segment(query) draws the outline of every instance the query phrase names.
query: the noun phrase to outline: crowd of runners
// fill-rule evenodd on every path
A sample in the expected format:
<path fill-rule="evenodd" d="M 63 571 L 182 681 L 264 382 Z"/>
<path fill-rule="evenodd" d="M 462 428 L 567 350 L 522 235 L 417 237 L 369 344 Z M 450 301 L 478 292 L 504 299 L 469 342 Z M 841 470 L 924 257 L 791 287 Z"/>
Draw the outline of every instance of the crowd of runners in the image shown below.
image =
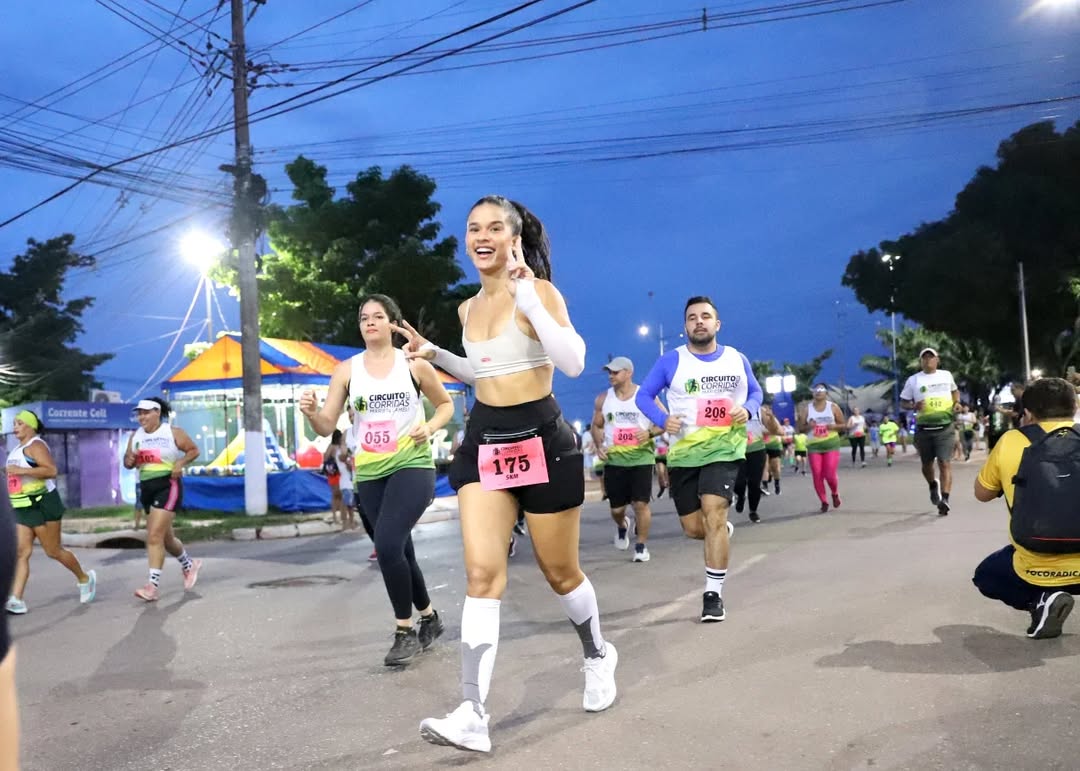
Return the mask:
<path fill-rule="evenodd" d="M 432 743 L 479 751 L 491 750 L 487 704 L 499 647 L 501 606 L 514 539 L 528 534 L 541 574 L 556 595 L 581 646 L 584 711 L 601 712 L 615 703 L 619 652 L 604 635 L 598 593 L 579 565 L 580 514 L 586 491 L 582 438 L 564 418 L 551 389 L 555 369 L 575 378 L 584 370 L 586 348 L 552 279 L 549 241 L 540 219 L 518 202 L 491 195 L 475 203 L 468 216 L 465 246 L 482 288 L 458 308 L 464 357 L 435 346 L 409 324 L 392 298 L 375 293 L 360 300 L 357 323 L 366 350 L 335 368 L 325 400 L 306 390 L 298 405 L 315 433 L 333 438 L 324 458 L 334 491 L 334 516 L 352 528 L 354 508 L 371 539 L 395 623 L 386 665 L 408 665 L 443 634 L 443 619 L 431 602 L 410 532 L 433 499 L 436 475 L 429 440 L 453 418 L 453 405 L 436 372 L 436 366 L 473 387 L 476 399 L 447 473 L 459 504 L 466 582 L 461 622 L 461 693 L 455 709 L 420 722 L 420 735 Z M 617 549 L 629 551 L 632 563 L 648 563 L 653 491 L 670 496 L 685 536 L 703 542 L 700 622 L 717 623 L 728 617 L 723 594 L 731 556 L 732 513 L 762 522 L 764 498 L 801 491 L 821 513 L 842 508 L 841 468 L 846 441 L 853 469 L 882 456 L 889 467 L 910 441 L 918 453 L 929 499 L 941 517 L 950 513 L 953 460 L 968 460 L 990 426 L 961 401 L 958 387 L 932 347 L 920 352 L 920 366 L 899 392 L 902 415 L 873 416 L 833 401 L 824 382 L 811 385 L 811 398 L 797 406 L 793 419 L 773 414 L 745 353 L 720 339 L 720 310 L 707 295 L 688 297 L 683 307 L 685 344 L 665 353 L 636 382 L 634 362 L 618 355 L 604 365 L 610 387 L 597 395 L 585 439 L 599 461 Z M 6 612 L 26 614 L 25 592 L 34 541 L 75 576 L 81 603 L 94 601 L 98 578 L 60 545 L 61 502 L 55 486 L 56 464 L 40 434 L 41 417 L 24 410 L 14 420 L 18 444 L 7 457 L 8 493 L 17 524 L 14 540 L 0 527 L 0 564 L 10 551 L 14 566 Z M 183 470 L 200 452 L 185 431 L 169 423 L 169 404 L 155 397 L 136 406 L 139 427 L 127 446 L 123 465 L 139 470 L 141 504 L 147 515 L 148 580 L 134 594 L 146 603 L 158 600 L 167 552 L 177 560 L 186 590 L 195 586 L 202 563 L 190 557 L 173 530 L 173 517 L 181 504 Z M 1071 606 L 1057 593 L 1044 612 L 1039 634 L 1060 625 Z M 812 484 L 785 485 L 785 476 L 807 476 Z M 996 417 L 1020 423 L 1023 407 Z M 0 661 L 7 648 L 6 628 L 0 624 Z M 986 475 L 983 487 L 996 492 L 997 477 Z"/>

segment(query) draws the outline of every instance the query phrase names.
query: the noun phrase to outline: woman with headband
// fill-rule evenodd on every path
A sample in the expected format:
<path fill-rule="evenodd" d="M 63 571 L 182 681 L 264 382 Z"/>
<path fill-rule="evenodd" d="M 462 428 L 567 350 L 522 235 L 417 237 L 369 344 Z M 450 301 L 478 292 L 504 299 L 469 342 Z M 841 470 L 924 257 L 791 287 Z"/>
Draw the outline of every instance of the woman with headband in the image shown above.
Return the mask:
<path fill-rule="evenodd" d="M 96 575 L 94 571 L 85 572 L 75 555 L 61 546 L 61 523 L 64 507 L 56 487 L 57 468 L 48 446 L 38 435 L 43 427 L 38 415 L 28 410 L 22 410 L 14 418 L 13 432 L 20 444 L 8 454 L 6 470 L 8 495 L 15 514 L 17 536 L 17 556 L 12 590 L 5 606 L 7 613 L 19 615 L 27 613 L 27 606 L 23 598 L 30 570 L 30 559 L 35 538 L 41 543 L 46 555 L 64 565 L 77 579 L 81 603 L 93 602 L 96 592 Z"/>
<path fill-rule="evenodd" d="M 147 514 L 147 534 L 146 545 L 149 567 L 149 579 L 146 585 L 135 591 L 135 596 L 148 602 L 157 601 L 166 551 L 177 559 L 182 568 L 185 591 L 195 587 L 202 561 L 191 559 L 173 530 L 173 520 L 182 500 L 182 473 L 185 466 L 198 457 L 200 451 L 185 431 L 166 422 L 170 411 L 167 402 L 156 397 L 138 401 L 135 411 L 140 427 L 129 440 L 124 459 L 125 469 L 139 468 L 140 502 Z"/>

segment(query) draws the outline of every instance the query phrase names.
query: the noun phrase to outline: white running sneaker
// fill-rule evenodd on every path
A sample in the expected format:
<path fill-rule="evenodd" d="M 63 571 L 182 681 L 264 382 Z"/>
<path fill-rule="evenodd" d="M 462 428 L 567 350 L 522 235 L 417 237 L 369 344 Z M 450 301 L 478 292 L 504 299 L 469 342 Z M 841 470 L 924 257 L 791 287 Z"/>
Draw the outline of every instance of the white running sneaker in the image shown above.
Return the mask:
<path fill-rule="evenodd" d="M 729 539 L 733 537 L 735 528 L 732 522 L 729 519 L 726 523 L 727 530 Z"/>
<path fill-rule="evenodd" d="M 460 706 L 444 718 L 427 718 L 420 723 L 420 734 L 423 739 L 433 744 L 480 752 L 491 752 L 491 744 L 489 733 L 489 715 L 478 716 L 473 702 L 464 701 Z"/>
<path fill-rule="evenodd" d="M 647 547 L 645 547 L 639 551 L 635 549 L 634 556 L 632 562 L 648 562 L 650 559 L 650 555 Z"/>
<path fill-rule="evenodd" d="M 616 549 L 624 551 L 629 548 L 630 540 L 630 530 L 628 526 L 621 536 L 620 535 L 618 529 L 613 542 Z"/>
<path fill-rule="evenodd" d="M 87 572 L 88 579 L 86 583 L 81 583 L 77 584 L 80 592 L 80 603 L 85 604 L 92 602 L 96 596 L 96 573 L 93 569 Z"/>
<path fill-rule="evenodd" d="M 5 611 L 10 614 L 17 615 L 22 615 L 27 613 L 27 607 L 24 601 L 13 596 L 10 596 L 5 605 Z"/>
<path fill-rule="evenodd" d="M 614 645 L 609 642 L 605 642 L 605 656 L 601 658 L 585 659 L 582 670 L 585 674 L 585 686 L 583 698 L 583 708 L 589 712 L 599 712 L 609 708 L 616 698 L 617 690 L 614 674 L 618 663 L 618 654 Z"/>

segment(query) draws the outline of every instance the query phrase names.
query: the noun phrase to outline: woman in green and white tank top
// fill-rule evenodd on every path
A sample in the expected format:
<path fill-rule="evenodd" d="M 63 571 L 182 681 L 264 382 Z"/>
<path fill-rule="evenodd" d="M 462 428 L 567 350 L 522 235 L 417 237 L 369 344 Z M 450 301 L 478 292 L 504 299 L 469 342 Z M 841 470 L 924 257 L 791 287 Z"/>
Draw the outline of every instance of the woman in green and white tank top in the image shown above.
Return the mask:
<path fill-rule="evenodd" d="M 94 571 L 85 572 L 77 558 L 61 545 L 61 521 L 64 509 L 55 481 L 58 471 L 50 450 L 39 434 L 43 427 L 40 417 L 28 410 L 21 410 L 14 419 L 13 432 L 19 443 L 8 455 L 6 466 L 8 496 L 15 514 L 17 547 L 14 581 L 4 609 L 10 614 L 25 614 L 28 610 L 23 596 L 29 575 L 30 561 L 35 539 L 41 544 L 47 556 L 59 562 L 76 577 L 82 603 L 92 602 L 96 593 L 96 575 Z"/>
<path fill-rule="evenodd" d="M 434 497 L 435 473 L 430 438 L 453 418 L 454 406 L 433 366 L 421 358 L 408 359 L 393 343 L 393 335 L 402 318 L 395 300 L 377 293 L 360 301 L 359 324 L 366 351 L 339 364 L 333 372 L 325 404 L 318 410 L 314 391 L 304 391 L 299 407 L 316 433 L 326 437 L 333 432 L 348 400 L 353 414 L 352 434 L 355 442 L 354 471 L 357 507 L 372 525 L 377 558 L 396 621 L 393 645 L 383 661 L 387 665 L 406 665 L 444 631 L 440 617 L 432 607 L 411 539 L 411 531 Z M 420 395 L 425 395 L 435 408 L 434 416 L 427 421 Z M 412 607 L 420 612 L 419 630 L 413 628 Z"/>

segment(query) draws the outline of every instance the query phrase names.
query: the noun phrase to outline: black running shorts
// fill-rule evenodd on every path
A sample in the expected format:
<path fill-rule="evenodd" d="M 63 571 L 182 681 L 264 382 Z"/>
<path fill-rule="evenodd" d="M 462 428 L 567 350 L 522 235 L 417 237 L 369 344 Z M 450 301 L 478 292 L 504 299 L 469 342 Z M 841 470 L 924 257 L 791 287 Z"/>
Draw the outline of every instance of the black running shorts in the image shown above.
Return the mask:
<path fill-rule="evenodd" d="M 670 483 L 670 496 L 674 502 L 678 516 L 688 516 L 701 508 L 700 496 L 707 494 L 716 495 L 731 501 L 738 471 L 742 461 L 719 461 L 700 467 L 669 467 Z"/>
<path fill-rule="evenodd" d="M 535 514 L 555 513 L 581 506 L 584 500 L 584 475 L 583 456 L 578 447 L 574 430 L 563 418 L 559 406 L 552 395 L 540 400 L 506 407 L 493 407 L 475 401 L 466 425 L 464 439 L 455 454 L 448 473 L 449 482 L 456 492 L 466 485 L 480 482 L 479 465 L 479 445 L 524 440 L 533 436 L 541 437 L 548 474 L 548 483 L 507 488 L 524 511 Z"/>
<path fill-rule="evenodd" d="M 605 465 L 604 486 L 611 508 L 620 508 L 634 502 L 648 503 L 651 498 L 654 464 L 630 466 L 617 466 L 609 464 Z"/>
<path fill-rule="evenodd" d="M 178 479 L 174 479 L 167 475 L 140 481 L 140 502 L 145 512 L 149 512 L 152 508 L 173 512 L 178 511 L 182 504 L 182 482 Z"/>

